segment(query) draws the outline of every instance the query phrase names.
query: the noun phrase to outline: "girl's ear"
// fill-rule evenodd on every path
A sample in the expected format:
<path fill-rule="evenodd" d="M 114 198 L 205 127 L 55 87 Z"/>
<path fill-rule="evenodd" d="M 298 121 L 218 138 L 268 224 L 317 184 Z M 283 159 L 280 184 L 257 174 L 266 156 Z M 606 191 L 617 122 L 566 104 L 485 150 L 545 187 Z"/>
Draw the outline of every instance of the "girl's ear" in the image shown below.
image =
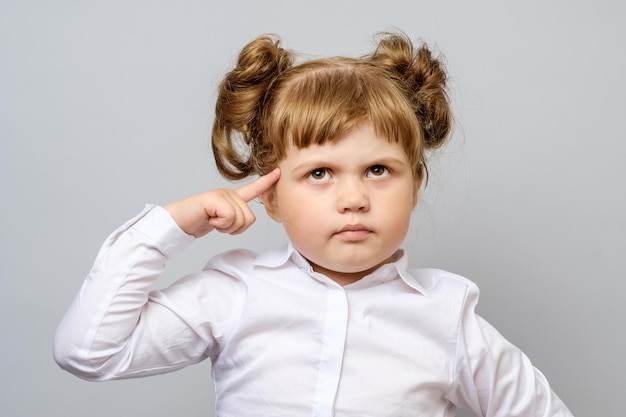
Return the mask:
<path fill-rule="evenodd" d="M 260 195 L 259 198 L 263 204 L 266 211 L 269 216 L 275 221 L 279 223 L 281 222 L 277 205 L 276 192 L 275 187 L 271 187 L 271 188 Z"/>

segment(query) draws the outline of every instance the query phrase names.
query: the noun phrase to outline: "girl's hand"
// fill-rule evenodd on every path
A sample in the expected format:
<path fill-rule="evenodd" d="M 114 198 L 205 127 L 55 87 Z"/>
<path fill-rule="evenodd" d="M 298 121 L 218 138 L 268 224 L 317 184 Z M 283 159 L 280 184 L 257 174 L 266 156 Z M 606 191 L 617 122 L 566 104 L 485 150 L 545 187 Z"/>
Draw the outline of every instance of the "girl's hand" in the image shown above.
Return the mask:
<path fill-rule="evenodd" d="M 234 190 L 226 189 L 217 189 L 200 193 L 168 205 L 164 207 L 171 215 L 181 229 L 188 234 L 198 237 L 203 236 L 214 229 L 222 233 L 237 234 L 246 230 L 256 220 L 255 216 L 247 203 L 259 196 L 277 182 L 280 177 L 280 171 L 277 167 L 272 172 L 260 177 L 251 183 L 242 186 Z"/>

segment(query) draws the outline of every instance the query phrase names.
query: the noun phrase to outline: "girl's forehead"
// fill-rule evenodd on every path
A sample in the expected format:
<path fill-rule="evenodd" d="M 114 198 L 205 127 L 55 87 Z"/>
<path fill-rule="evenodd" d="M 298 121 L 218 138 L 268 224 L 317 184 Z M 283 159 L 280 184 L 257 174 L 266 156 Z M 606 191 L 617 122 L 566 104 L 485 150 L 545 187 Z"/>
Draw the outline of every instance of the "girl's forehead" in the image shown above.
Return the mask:
<path fill-rule="evenodd" d="M 365 124 L 351 129 L 339 136 L 320 144 L 311 144 L 307 146 L 297 147 L 291 142 L 285 151 L 285 159 L 303 161 L 308 160 L 312 161 L 319 160 L 334 160 L 340 162 L 343 160 L 372 160 L 378 158 L 391 158 L 401 160 L 407 160 L 408 158 L 403 146 L 398 142 L 389 140 L 385 137 L 378 135 L 371 125 Z"/>

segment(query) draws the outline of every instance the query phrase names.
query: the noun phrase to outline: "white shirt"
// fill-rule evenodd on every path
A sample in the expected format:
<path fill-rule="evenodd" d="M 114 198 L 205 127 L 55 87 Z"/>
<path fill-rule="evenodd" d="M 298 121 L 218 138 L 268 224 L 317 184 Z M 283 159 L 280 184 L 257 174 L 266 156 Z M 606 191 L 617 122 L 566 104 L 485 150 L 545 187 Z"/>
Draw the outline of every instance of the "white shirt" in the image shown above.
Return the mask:
<path fill-rule="evenodd" d="M 55 357 L 60 366 L 86 380 L 102 380 L 138 377 L 173 371 L 210 357 L 216 390 L 216 416 L 221 417 L 271 416 L 308 417 L 363 417 L 454 416 L 456 406 L 468 407 L 480 416 L 572 416 L 566 407 L 552 391 L 543 375 L 531 365 L 528 358 L 474 312 L 479 290 L 470 280 L 435 269 L 407 269 L 407 259 L 400 250 L 397 259 L 356 282 L 343 287 L 313 270 L 306 260 L 290 246 L 260 255 L 242 250 L 227 252 L 212 259 L 203 271 L 187 276 L 164 290 L 151 290 L 168 260 L 186 248 L 195 239 L 181 231 L 166 211 L 159 207 L 147 206 L 145 210 L 112 234 L 104 244 L 86 281 L 58 328 L 55 341 Z"/>

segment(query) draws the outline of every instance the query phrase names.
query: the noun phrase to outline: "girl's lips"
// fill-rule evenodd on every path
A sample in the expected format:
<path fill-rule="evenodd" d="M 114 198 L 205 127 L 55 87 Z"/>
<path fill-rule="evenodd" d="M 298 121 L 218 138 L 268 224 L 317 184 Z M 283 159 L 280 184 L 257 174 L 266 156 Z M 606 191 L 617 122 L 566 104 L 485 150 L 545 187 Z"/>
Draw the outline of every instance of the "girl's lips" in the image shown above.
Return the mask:
<path fill-rule="evenodd" d="M 362 240 L 368 237 L 372 232 L 371 230 L 366 227 L 362 225 L 348 225 L 343 228 L 334 234 L 337 236 L 348 241 L 355 241 Z"/>

